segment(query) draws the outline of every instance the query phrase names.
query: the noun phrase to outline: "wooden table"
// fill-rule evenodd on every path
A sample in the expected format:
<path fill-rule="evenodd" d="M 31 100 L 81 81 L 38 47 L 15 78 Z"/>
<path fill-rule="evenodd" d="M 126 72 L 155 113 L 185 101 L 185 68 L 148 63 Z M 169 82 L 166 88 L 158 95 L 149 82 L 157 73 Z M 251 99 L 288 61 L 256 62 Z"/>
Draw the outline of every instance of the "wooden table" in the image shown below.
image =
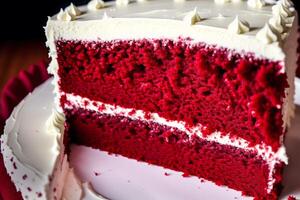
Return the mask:
<path fill-rule="evenodd" d="M 47 59 L 47 49 L 43 41 L 35 40 L 29 41 L 10 41 L 0 42 L 0 91 L 1 91 L 6 82 L 12 77 L 16 75 L 21 69 L 26 69 L 29 65 L 37 63 L 43 59 Z"/>

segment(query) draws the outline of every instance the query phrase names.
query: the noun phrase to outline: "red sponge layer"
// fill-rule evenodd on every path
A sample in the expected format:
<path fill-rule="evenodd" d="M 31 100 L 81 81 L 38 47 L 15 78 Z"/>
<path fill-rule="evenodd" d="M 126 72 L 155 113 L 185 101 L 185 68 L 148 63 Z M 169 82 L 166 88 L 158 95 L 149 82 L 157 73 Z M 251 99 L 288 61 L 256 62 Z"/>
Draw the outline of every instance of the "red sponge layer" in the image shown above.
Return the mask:
<path fill-rule="evenodd" d="M 284 89 L 288 86 L 286 74 L 280 73 L 282 66 L 278 63 L 263 59 L 256 59 L 253 55 L 249 54 L 242 56 L 229 50 L 203 44 L 190 45 L 191 40 L 183 40 L 176 41 L 164 40 L 112 41 L 108 42 L 56 41 L 59 67 L 60 89 L 64 92 L 71 93 L 110 104 L 117 105 L 127 108 L 141 109 L 147 112 L 154 112 L 167 119 L 171 120 L 184 121 L 190 126 L 201 124 L 205 127 L 202 132 L 207 135 L 217 131 L 230 135 L 233 139 L 237 136 L 248 141 L 253 145 L 263 143 L 270 145 L 275 150 L 280 146 L 280 137 L 283 133 L 282 108 Z"/>
<path fill-rule="evenodd" d="M 116 117 L 106 115 L 102 115 L 92 112 L 80 109 L 65 110 L 67 122 L 70 126 L 69 132 L 72 142 L 82 145 L 84 145 L 114 153 L 138 160 L 143 161 L 175 170 L 184 172 L 186 174 L 198 176 L 212 181 L 219 185 L 224 185 L 243 192 L 243 194 L 266 199 L 276 199 L 281 189 L 280 183 L 282 178 L 282 173 L 283 163 L 276 166 L 274 187 L 270 194 L 267 194 L 267 189 L 269 170 L 268 164 L 254 153 L 229 146 L 203 140 L 196 136 L 189 139 L 186 134 L 178 130 L 152 123 L 147 123 L 142 121 L 132 120 L 120 116 Z"/>

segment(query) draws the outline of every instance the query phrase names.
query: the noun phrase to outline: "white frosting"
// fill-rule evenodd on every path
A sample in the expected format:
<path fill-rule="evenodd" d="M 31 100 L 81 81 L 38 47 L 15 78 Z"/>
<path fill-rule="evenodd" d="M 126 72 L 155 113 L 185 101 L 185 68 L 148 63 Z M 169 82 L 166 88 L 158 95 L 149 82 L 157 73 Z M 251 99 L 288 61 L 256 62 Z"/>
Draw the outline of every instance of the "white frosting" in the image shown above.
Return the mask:
<path fill-rule="evenodd" d="M 106 11 L 103 15 L 102 19 L 105 20 L 106 19 L 110 19 L 111 17 L 107 15 Z"/>
<path fill-rule="evenodd" d="M 87 4 L 87 8 L 90 10 L 92 10 L 96 11 L 100 9 L 105 7 L 105 2 L 101 0 L 92 0 Z"/>
<path fill-rule="evenodd" d="M 269 21 L 269 25 L 279 33 L 282 33 L 287 31 L 286 23 L 285 22 L 282 16 L 280 15 L 274 15 Z"/>
<path fill-rule="evenodd" d="M 60 189 L 63 182 L 60 182 L 59 179 L 54 179 L 49 185 L 49 177 L 55 174 L 60 177 L 64 177 L 64 170 L 65 166 L 66 156 L 62 155 L 64 150 L 62 146 L 63 138 L 61 134 L 63 133 L 63 118 L 61 115 L 51 114 L 52 110 L 54 106 L 54 102 L 50 102 L 45 104 L 36 98 L 36 95 L 28 95 L 14 110 L 11 116 L 7 121 L 4 132 L 1 138 L 3 142 L 1 151 L 4 156 L 4 164 L 12 179 L 16 186 L 17 190 L 21 192 L 24 200 L 26 196 L 30 199 L 47 199 L 56 195 L 60 195 L 61 191 Z M 36 93 L 45 97 L 53 97 L 46 90 L 51 88 L 48 83 L 38 88 Z M 45 123 L 50 115 L 51 117 L 51 122 Z M 53 192 L 52 188 L 57 188 L 56 192 Z M 40 130 L 45 130 L 45 132 L 41 134 Z M 34 128 L 32 128 L 32 124 L 34 124 Z"/>
<path fill-rule="evenodd" d="M 243 20 L 241 20 L 237 15 L 234 20 L 228 25 L 228 30 L 233 33 L 236 34 L 242 34 L 248 32 L 249 32 L 250 28 L 250 27 L 249 23 Z"/>
<path fill-rule="evenodd" d="M 293 12 L 287 7 L 286 7 L 281 3 L 279 3 L 273 6 L 272 7 L 272 11 L 274 15 L 278 15 L 278 14 L 285 18 L 293 16 Z"/>
<path fill-rule="evenodd" d="M 266 23 L 264 27 L 257 33 L 256 38 L 260 41 L 266 44 L 268 44 L 278 42 L 280 41 L 280 36 L 278 32 L 274 29 L 271 27 L 269 23 Z"/>
<path fill-rule="evenodd" d="M 183 20 L 184 20 L 184 22 L 190 25 L 192 25 L 196 24 L 196 23 L 201 21 L 201 18 L 197 10 L 197 8 L 194 9 L 194 10 L 187 13 Z"/>
<path fill-rule="evenodd" d="M 123 6 L 127 6 L 130 2 L 130 0 L 116 0 L 116 6 L 122 7 Z"/>
<path fill-rule="evenodd" d="M 215 0 L 213 1 L 217 4 L 222 4 L 229 3 L 232 1 L 230 0 Z"/>
<path fill-rule="evenodd" d="M 71 15 L 76 16 L 78 16 L 82 14 L 82 12 L 72 3 L 64 10 L 67 12 Z"/>
<path fill-rule="evenodd" d="M 74 21 L 68 23 L 56 20 L 55 17 L 48 20 L 46 31 L 48 41 L 47 43 L 50 47 L 50 54 L 55 58 L 55 48 L 54 41 L 61 39 L 70 40 L 74 40 L 95 41 L 100 40 L 109 41 L 113 40 L 152 39 L 156 38 L 178 40 L 178 38 L 192 38 L 191 43 L 203 42 L 209 45 L 215 45 L 233 50 L 241 53 L 248 52 L 252 52 L 258 57 L 264 57 L 269 59 L 278 61 L 283 60 L 285 56 L 280 44 L 272 43 L 265 43 L 255 38 L 256 34 L 268 21 L 272 16 L 272 5 L 267 5 L 258 12 L 247 5 L 247 2 L 242 1 L 239 3 L 230 3 L 222 5 L 217 4 L 211 0 L 193 1 L 187 1 L 182 4 L 176 4 L 171 0 L 159 1 L 153 0 L 146 3 L 147 4 L 133 2 L 125 6 L 119 7 L 115 7 L 115 2 L 107 2 L 107 7 L 93 12 L 90 11 L 84 6 L 80 8 L 85 14 L 80 16 Z M 247 21 L 253 28 L 244 34 L 233 34 L 227 30 L 228 26 L 234 19 L 237 14 L 242 19 L 247 19 Z M 184 21 L 182 20 L 187 13 L 196 7 L 198 7 L 198 13 L 203 20 L 193 26 L 187 27 Z M 107 20 L 101 20 L 105 11 L 113 19 Z M 219 14 L 225 17 L 218 17 Z"/>
<path fill-rule="evenodd" d="M 70 21 L 74 20 L 74 16 L 70 14 L 68 13 L 70 12 L 65 11 L 62 9 L 61 9 L 57 16 L 57 19 L 61 21 Z"/>
<path fill-rule="evenodd" d="M 249 7 L 254 8 L 261 8 L 265 6 L 266 4 L 264 0 L 248 0 L 247 3 Z"/>

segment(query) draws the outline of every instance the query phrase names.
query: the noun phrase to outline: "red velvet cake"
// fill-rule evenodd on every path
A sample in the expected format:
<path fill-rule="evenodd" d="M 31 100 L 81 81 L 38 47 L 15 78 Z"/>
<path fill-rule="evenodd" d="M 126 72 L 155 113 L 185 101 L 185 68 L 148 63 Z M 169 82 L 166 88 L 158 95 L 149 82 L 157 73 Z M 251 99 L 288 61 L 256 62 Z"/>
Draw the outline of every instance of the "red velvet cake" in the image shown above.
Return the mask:
<path fill-rule="evenodd" d="M 57 104 L 66 117 L 65 137 L 69 142 L 91 147 L 171 169 L 212 181 L 219 185 L 224 185 L 258 199 L 277 199 L 281 190 L 282 172 L 288 161 L 283 143 L 293 112 L 294 79 L 297 63 L 297 51 L 298 27 L 297 14 L 290 0 L 281 0 L 277 4 L 260 0 L 236 1 L 227 0 L 177 1 L 133 1 L 119 0 L 107 3 L 97 0 L 93 0 L 87 6 L 79 7 L 71 6 L 49 19 L 46 28 L 47 42 L 52 60 L 48 71 L 54 75 L 55 92 L 57 96 Z"/>
<path fill-rule="evenodd" d="M 46 29 L 50 51 L 53 59 L 49 71 L 55 75 L 59 102 L 66 116 L 66 122 L 70 128 L 68 133 L 72 142 L 118 154 L 204 178 L 240 191 L 246 195 L 264 198 L 276 198 L 281 189 L 282 170 L 287 163 L 283 142 L 286 129 L 292 110 L 293 81 L 296 65 L 297 22 L 291 1 L 282 1 L 273 6 L 262 1 L 251 1 L 247 2 L 209 1 L 188 1 L 179 3 L 168 1 L 131 2 L 117 1 L 116 8 L 111 10 L 104 8 L 91 12 L 75 13 L 61 12 L 56 19 L 49 19 Z M 112 7 L 113 3 L 106 6 Z"/>

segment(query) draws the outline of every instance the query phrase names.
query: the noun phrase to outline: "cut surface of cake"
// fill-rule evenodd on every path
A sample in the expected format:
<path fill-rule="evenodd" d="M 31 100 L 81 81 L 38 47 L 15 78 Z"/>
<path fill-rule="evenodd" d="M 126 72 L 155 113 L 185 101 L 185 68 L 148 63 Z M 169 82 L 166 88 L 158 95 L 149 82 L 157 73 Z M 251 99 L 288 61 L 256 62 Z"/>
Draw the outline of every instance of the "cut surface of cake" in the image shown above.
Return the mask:
<path fill-rule="evenodd" d="M 59 104 L 66 115 L 67 124 L 70 128 L 68 133 L 72 142 L 96 148 L 208 179 L 220 185 L 225 185 L 251 196 L 269 198 L 276 198 L 281 188 L 282 171 L 287 162 L 283 142 L 286 129 L 293 111 L 293 83 L 297 59 L 297 35 L 298 25 L 296 13 L 290 1 L 279 1 L 276 5 L 266 4 L 260 5 L 258 1 L 239 2 L 187 1 L 179 3 L 174 1 L 154 1 L 122 3 L 112 2 L 97 11 L 91 10 L 91 5 L 81 8 L 81 14 L 62 12 L 48 21 L 46 31 L 52 61 L 49 70 L 55 77 Z"/>
<path fill-rule="evenodd" d="M 72 5 L 49 19 L 45 29 L 52 60 L 48 70 L 54 77 L 56 103 L 66 116 L 65 144 L 74 143 L 117 154 L 210 180 L 219 185 L 224 185 L 258 199 L 277 199 L 281 190 L 282 171 L 288 163 L 284 143 L 285 135 L 293 113 L 294 80 L 298 56 L 297 50 L 298 28 L 297 14 L 290 0 L 283 0 L 276 3 L 267 3 L 261 0 L 238 1 L 218 0 L 173 1 L 169 0 L 159 1 L 121 1 L 104 3 L 98 0 L 92 0 L 87 6 L 77 7 Z M 21 185 L 16 183 L 18 190 L 27 190 Z M 63 163 L 63 153 L 60 152 L 59 162 Z"/>

